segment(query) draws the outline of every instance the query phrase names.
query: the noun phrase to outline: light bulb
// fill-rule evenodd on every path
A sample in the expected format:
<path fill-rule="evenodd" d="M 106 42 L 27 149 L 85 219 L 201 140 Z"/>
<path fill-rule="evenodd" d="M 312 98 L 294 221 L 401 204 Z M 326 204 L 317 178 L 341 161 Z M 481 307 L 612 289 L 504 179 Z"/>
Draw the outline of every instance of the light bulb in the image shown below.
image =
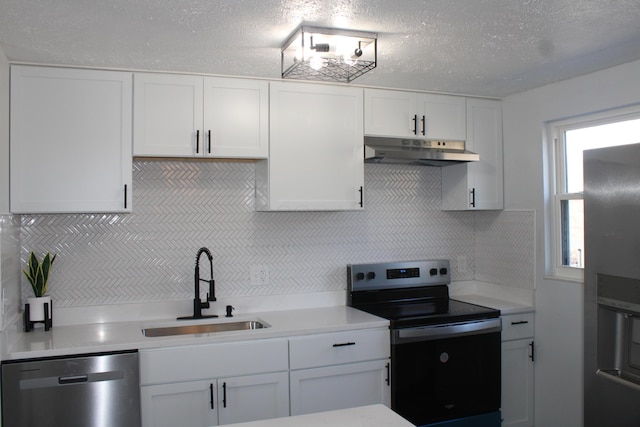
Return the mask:
<path fill-rule="evenodd" d="M 343 56 L 343 60 L 345 64 L 349 66 L 353 66 L 357 64 L 358 63 L 358 59 L 357 58 L 353 58 L 350 54 L 346 53 Z"/>
<path fill-rule="evenodd" d="M 317 71 L 321 69 L 324 65 L 324 61 L 323 58 L 317 55 L 315 55 L 311 57 L 309 64 L 311 68 Z"/>

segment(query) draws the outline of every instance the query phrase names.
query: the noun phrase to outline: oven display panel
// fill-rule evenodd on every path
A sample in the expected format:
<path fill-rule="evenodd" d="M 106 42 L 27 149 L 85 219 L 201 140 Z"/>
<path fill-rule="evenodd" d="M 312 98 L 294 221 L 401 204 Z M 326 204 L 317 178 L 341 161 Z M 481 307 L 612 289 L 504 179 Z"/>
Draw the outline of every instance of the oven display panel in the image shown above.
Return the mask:
<path fill-rule="evenodd" d="M 420 268 L 400 268 L 398 269 L 386 269 L 387 279 L 397 279 L 416 278 L 420 277 Z"/>

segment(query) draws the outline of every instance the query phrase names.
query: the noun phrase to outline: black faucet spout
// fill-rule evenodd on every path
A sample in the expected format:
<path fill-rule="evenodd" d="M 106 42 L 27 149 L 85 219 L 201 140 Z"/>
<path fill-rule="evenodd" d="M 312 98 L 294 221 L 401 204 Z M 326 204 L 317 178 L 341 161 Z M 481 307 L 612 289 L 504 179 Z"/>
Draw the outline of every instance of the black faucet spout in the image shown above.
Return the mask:
<path fill-rule="evenodd" d="M 198 319 L 219 317 L 216 315 L 202 315 L 202 308 L 210 308 L 210 301 L 216 301 L 215 292 L 215 282 L 213 278 L 213 257 L 208 248 L 202 247 L 197 251 L 194 278 L 194 288 L 193 311 L 193 316 L 179 317 L 178 320 L 189 319 Z M 206 255 L 210 264 L 210 280 L 205 280 L 200 277 L 200 259 L 202 254 Z M 209 289 L 206 300 L 202 301 L 200 298 L 200 283 L 201 281 L 209 284 Z"/>

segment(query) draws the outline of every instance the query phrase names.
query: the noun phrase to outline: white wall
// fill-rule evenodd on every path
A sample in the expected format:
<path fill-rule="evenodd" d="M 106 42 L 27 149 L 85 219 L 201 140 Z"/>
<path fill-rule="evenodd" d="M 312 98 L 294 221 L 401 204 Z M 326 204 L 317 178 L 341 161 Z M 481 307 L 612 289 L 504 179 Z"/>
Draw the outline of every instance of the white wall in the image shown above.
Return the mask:
<path fill-rule="evenodd" d="M 638 61 L 543 87 L 505 98 L 503 107 L 504 117 L 505 206 L 509 209 L 534 209 L 536 213 L 536 364 L 535 423 L 537 427 L 560 426 L 570 427 L 582 425 L 582 323 L 583 287 L 582 283 L 556 281 L 545 277 L 544 208 L 545 193 L 544 180 L 545 173 L 543 135 L 546 122 L 615 108 L 640 103 L 640 61 Z"/>
<path fill-rule="evenodd" d="M 9 87 L 9 62 L 0 47 L 0 214 L 5 214 L 9 212 Z"/>

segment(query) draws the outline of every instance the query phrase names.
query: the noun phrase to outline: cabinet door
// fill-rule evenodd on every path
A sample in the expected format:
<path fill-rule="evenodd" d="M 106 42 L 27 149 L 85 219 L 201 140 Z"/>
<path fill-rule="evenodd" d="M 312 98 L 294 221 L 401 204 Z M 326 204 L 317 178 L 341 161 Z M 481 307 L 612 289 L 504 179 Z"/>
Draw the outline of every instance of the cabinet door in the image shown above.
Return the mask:
<path fill-rule="evenodd" d="M 227 424 L 260 420 L 289 416 L 289 377 L 287 372 L 281 372 L 267 374 L 218 379 L 218 405 L 219 421 L 221 425 Z"/>
<path fill-rule="evenodd" d="M 203 110 L 203 78 L 198 76 L 140 73 L 135 75 L 134 90 L 134 156 L 158 156 L 187 157 L 203 155 L 205 146 L 202 126 Z"/>
<path fill-rule="evenodd" d="M 466 102 L 464 97 L 429 94 L 424 94 L 419 97 L 419 116 L 418 135 L 428 139 L 439 139 L 464 141 L 467 135 L 466 120 Z"/>
<path fill-rule="evenodd" d="M 204 127 L 207 156 L 233 158 L 268 158 L 268 125 L 269 108 L 268 101 L 268 82 L 256 80 L 223 78 L 212 78 L 204 78 Z"/>
<path fill-rule="evenodd" d="M 467 99 L 467 137 L 466 146 L 468 150 L 478 153 L 480 157 L 480 161 L 449 166 L 442 168 L 442 210 L 492 209 L 503 209 L 503 159 L 502 128 L 502 111 L 500 101 L 477 99 Z"/>
<path fill-rule="evenodd" d="M 467 104 L 468 115 L 467 120 L 467 149 L 480 154 L 480 161 L 468 164 L 469 172 L 472 177 L 472 186 L 475 190 L 475 208 L 480 209 L 503 209 L 503 154 L 502 131 L 502 111 L 500 101 L 476 99 L 468 99 Z"/>
<path fill-rule="evenodd" d="M 410 92 L 372 89 L 364 89 L 364 102 L 365 126 L 364 133 L 368 135 L 402 137 L 419 137 L 420 120 L 418 116 L 418 111 L 417 94 Z"/>
<path fill-rule="evenodd" d="M 530 357 L 531 345 L 531 339 L 502 342 L 502 405 L 501 410 L 503 421 L 503 426 L 522 427 L 528 427 L 533 426 L 534 384 L 534 370 L 533 363 Z"/>
<path fill-rule="evenodd" d="M 352 210 L 361 209 L 364 178 L 363 112 L 362 89 L 298 83 L 273 82 L 270 86 L 270 142 L 268 166 L 264 163 L 256 166 L 256 206 L 258 210 Z"/>
<path fill-rule="evenodd" d="M 145 386 L 141 387 L 141 411 L 143 427 L 197 427 L 218 426 L 216 405 L 217 399 L 217 389 L 215 380 L 210 381 L 198 381 Z"/>
<path fill-rule="evenodd" d="M 390 405 L 390 396 L 389 359 L 382 360 L 293 371 L 290 372 L 291 406 L 291 415 L 298 415 L 367 405 L 378 404 Z"/>
<path fill-rule="evenodd" d="M 132 77 L 130 73 L 105 71 L 23 66 L 12 66 L 11 73 L 10 183 L 10 208 L 13 213 L 98 212 L 126 212 L 131 210 L 132 154 L 131 141 L 131 111 Z"/>

